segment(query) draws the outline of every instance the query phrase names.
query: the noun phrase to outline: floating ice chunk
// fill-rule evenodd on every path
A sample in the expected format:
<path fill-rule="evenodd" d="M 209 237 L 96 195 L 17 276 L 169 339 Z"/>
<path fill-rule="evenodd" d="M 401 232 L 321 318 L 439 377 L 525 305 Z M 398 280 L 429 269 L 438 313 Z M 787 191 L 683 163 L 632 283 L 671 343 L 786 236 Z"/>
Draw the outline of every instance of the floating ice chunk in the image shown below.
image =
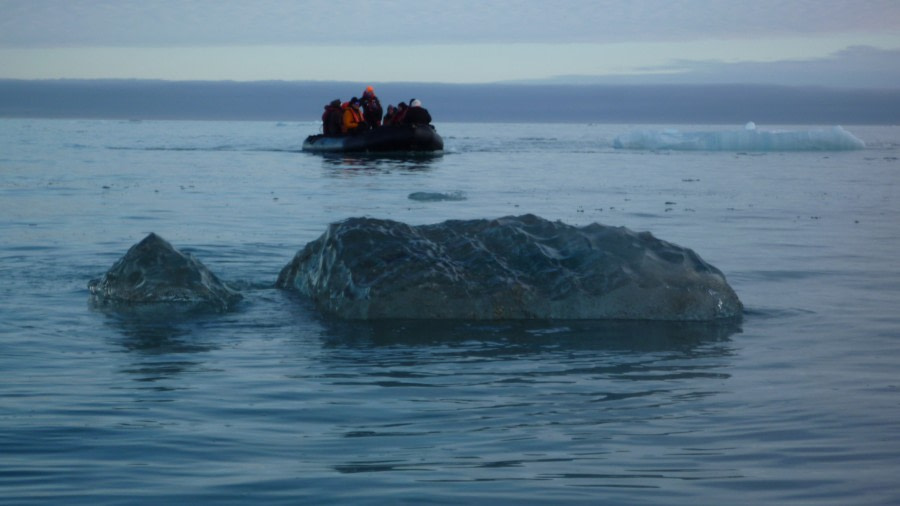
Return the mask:
<path fill-rule="evenodd" d="M 422 201 L 424 202 L 429 201 L 461 201 L 467 198 L 464 192 L 460 191 L 452 191 L 450 192 L 415 192 L 408 195 L 409 200 Z"/>
<path fill-rule="evenodd" d="M 151 232 L 147 237 L 135 245 L 102 276 L 89 282 L 90 301 L 95 307 L 128 310 L 143 308 L 159 309 L 163 307 L 195 311 L 211 310 L 218 312 L 227 311 L 242 298 L 240 294 L 221 281 L 198 260 L 189 254 L 182 253 L 165 240 Z"/>
<path fill-rule="evenodd" d="M 721 271 L 701 259 L 694 251 L 656 238 L 649 233 L 595 224 L 577 227 L 528 215 L 487 220 L 452 220 L 432 225 L 413 226 L 391 220 L 352 218 L 330 225 L 322 236 L 305 246 L 281 272 L 275 286 L 304 294 L 324 313 L 346 319 L 453 319 L 476 320 L 540 319 L 608 319 L 698 321 L 740 318 L 743 306 Z"/>
<path fill-rule="evenodd" d="M 865 143 L 840 126 L 822 129 L 800 130 L 758 130 L 754 122 L 748 122 L 742 130 L 682 132 L 674 129 L 652 130 L 639 130 L 618 136 L 615 140 L 613 146 L 618 149 L 653 150 L 741 151 L 836 151 L 865 149 Z"/>

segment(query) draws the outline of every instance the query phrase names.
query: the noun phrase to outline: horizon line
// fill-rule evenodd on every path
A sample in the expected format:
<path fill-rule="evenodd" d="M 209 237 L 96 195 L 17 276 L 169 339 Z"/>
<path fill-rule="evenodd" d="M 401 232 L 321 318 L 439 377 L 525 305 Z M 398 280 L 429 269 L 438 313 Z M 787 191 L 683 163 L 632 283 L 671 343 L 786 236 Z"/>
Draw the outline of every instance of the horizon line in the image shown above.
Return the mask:
<path fill-rule="evenodd" d="M 799 84 L 744 82 L 716 82 L 712 83 L 692 82 L 572 82 L 564 79 L 604 79 L 600 76 L 580 75 L 576 76 L 569 75 L 535 79 L 463 83 L 459 82 L 425 81 L 382 81 L 299 79 L 269 79 L 247 80 L 223 79 L 178 79 L 131 77 L 95 77 L 91 78 L 75 77 L 35 78 L 0 77 L 0 81 L 13 82 L 136 82 L 177 83 L 181 84 L 196 83 L 258 84 L 263 83 L 356 85 L 366 83 L 373 85 L 429 85 L 462 87 L 471 86 L 553 87 L 641 87 L 646 88 L 677 87 L 681 88 L 694 87 L 738 87 L 839 90 L 852 91 L 891 91 L 900 90 L 900 84 L 892 87 L 871 87 L 816 84 Z"/>

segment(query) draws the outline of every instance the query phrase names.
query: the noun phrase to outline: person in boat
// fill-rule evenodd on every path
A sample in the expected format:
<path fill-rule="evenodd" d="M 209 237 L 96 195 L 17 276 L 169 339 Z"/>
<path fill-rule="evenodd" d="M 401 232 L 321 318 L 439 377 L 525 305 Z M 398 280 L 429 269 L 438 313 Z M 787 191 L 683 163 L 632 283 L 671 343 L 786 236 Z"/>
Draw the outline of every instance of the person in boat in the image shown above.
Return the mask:
<path fill-rule="evenodd" d="M 421 102 L 417 99 L 413 99 L 402 120 L 403 124 L 418 125 L 427 125 L 431 123 L 432 118 L 428 110 L 423 107 Z"/>
<path fill-rule="evenodd" d="M 375 128 L 382 125 L 382 120 L 383 110 L 378 98 L 375 94 L 373 86 L 368 86 L 364 92 L 360 101 L 363 111 L 363 117 L 369 128 Z"/>
<path fill-rule="evenodd" d="M 324 107 L 324 111 L 322 117 L 323 127 L 323 134 L 327 136 L 336 136 L 342 134 L 343 110 L 342 112 L 341 102 L 339 99 L 335 99 Z"/>
<path fill-rule="evenodd" d="M 357 97 L 353 97 L 350 101 L 343 106 L 343 121 L 341 130 L 343 134 L 355 134 L 363 132 L 368 128 L 363 117 L 360 107 L 360 102 Z"/>
<path fill-rule="evenodd" d="M 389 104 L 383 119 L 383 125 L 388 125 L 392 124 L 393 118 L 396 112 L 396 108 L 393 104 Z"/>
<path fill-rule="evenodd" d="M 396 108 L 393 115 L 392 115 L 390 123 L 385 122 L 385 124 L 395 125 L 399 125 L 403 123 L 403 119 L 408 109 L 406 102 L 400 102 Z"/>

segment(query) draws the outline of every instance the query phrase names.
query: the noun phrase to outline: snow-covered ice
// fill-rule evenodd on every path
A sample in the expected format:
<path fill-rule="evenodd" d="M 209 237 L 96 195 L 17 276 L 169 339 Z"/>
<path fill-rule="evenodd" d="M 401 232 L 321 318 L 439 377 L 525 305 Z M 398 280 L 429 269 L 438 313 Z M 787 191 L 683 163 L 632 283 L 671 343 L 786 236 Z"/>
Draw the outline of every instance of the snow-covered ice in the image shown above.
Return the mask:
<path fill-rule="evenodd" d="M 749 122 L 743 129 L 716 131 L 706 131 L 684 132 L 674 129 L 651 130 L 647 129 L 634 131 L 620 135 L 614 141 L 613 146 L 618 149 L 653 150 L 735 151 L 840 151 L 865 149 L 865 143 L 840 126 L 826 128 L 802 130 L 759 130 L 753 122 Z"/>

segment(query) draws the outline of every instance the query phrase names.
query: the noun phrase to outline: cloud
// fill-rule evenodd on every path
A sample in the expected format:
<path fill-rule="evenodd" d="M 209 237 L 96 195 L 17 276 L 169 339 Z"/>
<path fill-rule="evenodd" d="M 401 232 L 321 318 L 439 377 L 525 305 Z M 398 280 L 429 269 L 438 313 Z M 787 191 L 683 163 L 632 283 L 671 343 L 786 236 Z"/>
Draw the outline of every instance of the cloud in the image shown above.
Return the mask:
<path fill-rule="evenodd" d="M 882 85 L 895 77 L 894 64 L 883 61 L 885 54 L 852 53 L 821 59 L 837 50 L 860 45 L 900 50 L 900 2 L 893 0 L 759 0 L 738 3 L 731 0 L 435 0 L 332 0 L 328 1 L 246 0 L 0 0 L 0 77 L 19 78 L 114 77 L 129 78 L 258 80 L 263 79 L 360 79 L 483 82 L 577 74 L 592 82 L 606 74 L 606 81 L 698 82 L 704 75 L 712 82 L 771 82 L 779 76 L 778 82 L 822 82 L 837 86 Z"/>
<path fill-rule="evenodd" d="M 670 64 L 640 67 L 635 74 L 611 76 L 598 76 L 580 75 L 560 76 L 547 80 L 536 80 L 532 82 L 544 82 L 595 84 L 775 84 L 799 86 L 818 86 L 852 88 L 876 88 L 895 89 L 900 87 L 900 49 L 887 50 L 866 46 L 854 46 L 834 53 L 824 58 L 786 60 L 766 62 L 739 62 L 729 63 L 716 60 L 678 60 Z"/>
<path fill-rule="evenodd" d="M 854 46 L 835 53 L 825 58 L 805 60 L 787 60 L 771 62 L 750 62 L 724 63 L 712 61 L 680 61 L 667 69 L 663 68 L 658 70 L 676 71 L 680 69 L 681 76 L 684 80 L 708 83 L 768 84 L 776 82 L 784 82 L 796 85 L 816 85 L 836 87 L 875 88 L 895 88 L 900 86 L 900 68 L 897 64 L 900 59 L 900 50 L 885 50 L 867 46 Z"/>
<path fill-rule="evenodd" d="M 151 0 L 140 2 L 113 0 L 0 0 L 0 47 L 125 46 L 136 47 L 168 46 L 345 44 L 350 45 L 510 43 L 600 43 L 749 38 L 795 35 L 819 36 L 834 33 L 894 33 L 900 25 L 900 4 L 894 0 L 758 0 L 738 3 L 728 0 L 515 0 L 485 2 L 481 0 L 398 0 L 390 2 L 372 2 L 368 0 L 343 0 L 298 2 L 279 0 Z"/>

